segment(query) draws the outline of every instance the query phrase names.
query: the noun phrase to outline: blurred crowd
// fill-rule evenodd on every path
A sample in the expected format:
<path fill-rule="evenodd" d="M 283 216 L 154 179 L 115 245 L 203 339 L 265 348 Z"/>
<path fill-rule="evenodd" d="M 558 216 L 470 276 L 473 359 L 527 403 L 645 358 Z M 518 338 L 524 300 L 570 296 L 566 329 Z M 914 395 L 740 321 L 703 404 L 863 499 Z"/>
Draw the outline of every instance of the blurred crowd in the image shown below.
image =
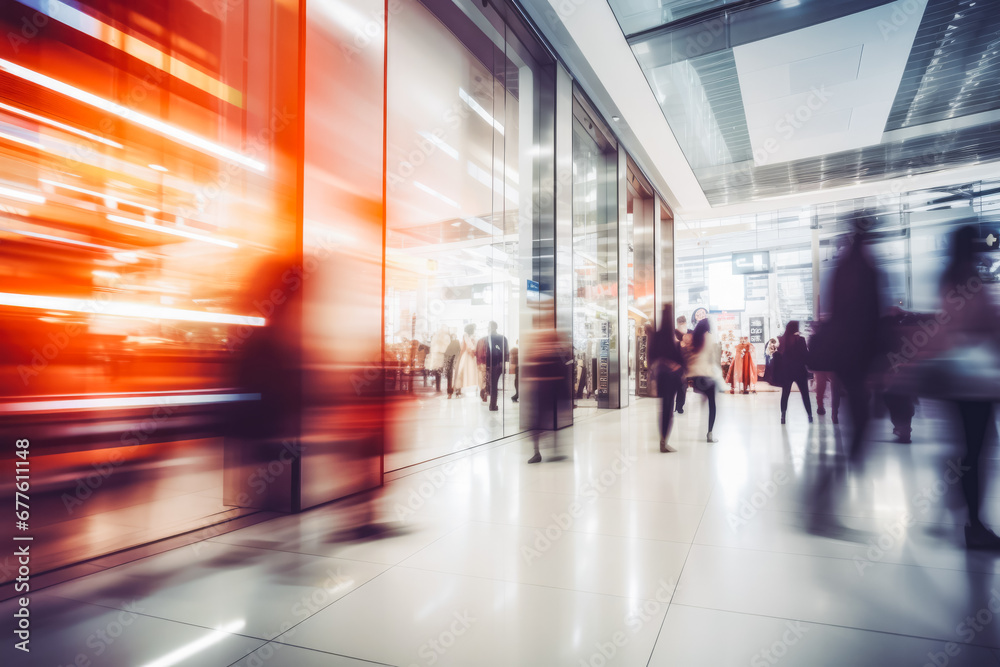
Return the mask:
<path fill-rule="evenodd" d="M 784 425 L 793 386 L 798 389 L 808 423 L 814 422 L 809 384 L 810 375 L 815 381 L 817 415 L 825 415 L 828 398 L 832 424 L 844 424 L 844 448 L 834 456 L 817 456 L 815 482 L 810 488 L 810 532 L 848 540 L 860 536 L 836 520 L 838 505 L 852 475 L 863 473 L 870 440 L 872 414 L 887 414 L 899 444 L 912 443 L 912 422 L 920 400 L 940 402 L 953 414 L 956 444 L 962 449 L 961 484 L 967 512 L 965 538 L 968 549 L 1000 549 L 1000 538 L 984 524 L 980 513 L 984 495 L 982 456 L 985 441 L 993 432 L 993 403 L 1000 398 L 1000 315 L 989 281 L 991 265 L 986 241 L 977 223 L 960 226 L 949 238 L 949 260 L 939 282 L 940 309 L 933 313 L 910 313 L 896 307 L 882 308 L 879 271 L 869 251 L 869 235 L 876 222 L 872 217 L 854 219 L 854 232 L 842 241 L 831 286 L 828 317 L 813 324 L 811 336 L 804 336 L 798 321 L 787 322 L 783 335 L 766 343 L 764 381 L 781 389 L 780 420 Z M 675 321 L 668 305 L 650 351 L 661 401 L 660 451 L 677 451 L 669 442 L 674 412 L 682 414 L 688 384 L 708 403 L 707 442 L 714 442 L 713 429 L 716 418 L 716 394 L 730 386 L 751 392 L 756 384 L 756 365 L 742 362 L 752 354 L 739 347 L 730 364 L 728 382 L 723 380 L 719 347 L 712 334 L 710 318 L 704 317 L 689 331 L 684 316 Z"/>

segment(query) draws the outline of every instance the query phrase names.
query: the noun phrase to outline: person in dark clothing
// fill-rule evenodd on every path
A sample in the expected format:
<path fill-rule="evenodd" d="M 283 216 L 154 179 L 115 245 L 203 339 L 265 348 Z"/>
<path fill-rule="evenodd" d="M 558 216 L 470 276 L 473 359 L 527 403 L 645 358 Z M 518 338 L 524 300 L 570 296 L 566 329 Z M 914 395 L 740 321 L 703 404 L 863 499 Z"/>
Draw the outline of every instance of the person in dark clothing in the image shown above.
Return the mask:
<path fill-rule="evenodd" d="M 851 417 L 851 437 L 849 447 L 849 458 L 852 463 L 859 463 L 863 459 L 864 437 L 870 416 L 867 380 L 873 363 L 879 352 L 879 308 L 878 273 L 864 246 L 866 230 L 873 226 L 875 220 L 863 216 L 856 223 L 857 231 L 849 241 L 847 250 L 838 263 L 833 280 L 830 324 L 831 338 L 837 342 L 837 376 L 841 388 L 846 396 Z"/>
<path fill-rule="evenodd" d="M 483 403 L 487 402 L 489 395 L 489 346 L 488 342 L 489 336 L 487 335 L 479 339 L 476 344 L 475 352 L 477 365 L 478 383 L 480 390 L 480 396 Z"/>
<path fill-rule="evenodd" d="M 900 373 L 901 368 L 905 368 L 907 364 L 900 364 L 899 360 L 906 358 L 902 355 L 904 342 L 910 340 L 916 331 L 921 331 L 921 325 L 927 322 L 933 323 L 934 318 L 906 312 L 894 307 L 891 313 L 881 320 L 882 348 L 887 351 L 884 359 L 877 364 L 881 376 L 880 387 L 883 401 L 889 415 L 897 441 L 904 444 L 912 442 L 912 422 L 915 412 L 915 396 L 909 373 Z"/>
<path fill-rule="evenodd" d="M 799 321 L 788 321 L 780 343 L 779 352 L 781 356 L 780 369 L 780 379 L 782 390 L 780 403 L 781 409 L 781 423 L 785 425 L 787 406 L 792 384 L 798 385 L 809 423 L 813 421 L 808 385 L 808 373 L 806 365 L 808 350 L 806 340 L 799 334 Z"/>
<path fill-rule="evenodd" d="M 984 289 L 978 270 L 976 243 L 978 232 L 975 226 L 966 226 L 957 230 L 952 237 L 950 261 L 941 279 L 941 294 L 945 315 L 945 346 L 961 355 L 963 351 L 986 347 L 994 358 L 999 354 L 998 335 L 1000 328 L 1000 313 L 988 290 Z M 993 421 L 993 407 L 995 378 L 983 378 L 978 381 L 965 381 L 953 389 L 951 399 L 959 415 L 965 442 L 965 454 L 962 464 L 963 474 L 961 478 L 964 497 L 968 508 L 968 523 L 965 528 L 966 545 L 968 549 L 1000 550 L 1000 537 L 983 524 L 980 514 L 984 494 L 980 479 L 981 457 L 985 439 Z M 975 362 L 964 361 L 959 355 L 952 372 L 958 377 L 976 377 Z"/>
<path fill-rule="evenodd" d="M 851 431 L 847 451 L 847 460 L 842 464 L 835 459 L 818 464 L 816 481 L 812 489 L 811 514 L 807 530 L 812 534 L 863 542 L 863 535 L 841 524 L 835 517 L 838 491 L 835 486 L 840 479 L 863 462 L 865 434 L 869 419 L 868 377 L 879 351 L 879 316 L 880 306 L 878 273 L 864 246 L 865 234 L 874 224 L 874 218 L 863 216 L 855 220 L 855 234 L 843 241 L 832 281 L 831 306 L 825 339 L 831 350 L 820 350 L 830 355 L 835 379 L 834 389 L 846 397 L 851 419 Z"/>
<path fill-rule="evenodd" d="M 504 373 L 505 364 L 509 359 L 508 341 L 505 337 L 497 332 L 498 324 L 492 320 L 489 324 L 489 334 L 485 337 L 487 341 L 486 363 L 490 402 L 489 411 L 498 411 L 498 392 L 499 382 Z"/>
<path fill-rule="evenodd" d="M 517 339 L 515 341 L 515 345 L 510 349 L 509 358 L 510 373 L 514 375 L 514 394 L 511 398 L 512 402 L 518 402 L 519 398 L 519 383 L 520 371 L 518 363 L 519 348 Z"/>
<path fill-rule="evenodd" d="M 664 305 L 660 328 L 653 336 L 649 352 L 650 363 L 655 370 L 658 394 L 661 399 L 660 444 L 660 452 L 676 452 L 676 449 L 668 444 L 676 395 L 681 390 L 685 364 L 672 324 L 673 318 L 672 305 Z"/>
<path fill-rule="evenodd" d="M 687 319 L 682 315 L 677 318 L 675 334 L 676 339 L 682 354 L 682 358 L 686 359 L 690 350 L 692 335 L 688 330 Z M 687 379 L 686 375 L 682 375 L 680 379 L 680 384 L 677 391 L 675 409 L 678 414 L 683 414 L 686 401 L 687 387 Z"/>
<path fill-rule="evenodd" d="M 445 350 L 444 354 L 443 373 L 446 377 L 448 398 L 452 398 L 454 389 L 453 383 L 458 357 L 461 350 L 461 346 L 458 338 L 453 337 Z"/>
<path fill-rule="evenodd" d="M 528 354 L 522 355 L 520 359 L 528 396 L 526 403 L 527 427 L 534 430 L 533 441 L 534 453 L 527 463 L 532 464 L 541 462 L 540 446 L 543 431 L 554 430 L 556 454 L 552 460 L 566 458 L 559 453 L 559 434 L 557 414 L 560 404 L 570 400 L 573 356 L 572 346 L 567 335 L 558 330 L 546 329 L 535 332 L 533 342 L 527 346 Z"/>

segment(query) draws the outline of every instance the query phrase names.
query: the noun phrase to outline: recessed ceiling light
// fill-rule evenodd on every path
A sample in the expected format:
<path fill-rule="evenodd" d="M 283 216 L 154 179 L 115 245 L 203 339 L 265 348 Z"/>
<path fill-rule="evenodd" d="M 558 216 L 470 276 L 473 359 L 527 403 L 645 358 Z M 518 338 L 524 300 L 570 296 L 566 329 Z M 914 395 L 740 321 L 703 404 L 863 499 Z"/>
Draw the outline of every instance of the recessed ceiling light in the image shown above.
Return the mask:
<path fill-rule="evenodd" d="M 163 172 L 167 172 L 170 171 L 166 168 L 160 165 L 154 164 L 149 164 L 148 166 L 152 169 L 158 171 Z"/>
<path fill-rule="evenodd" d="M 613 121 L 617 122 L 621 120 L 619 115 L 613 115 L 612 118 Z"/>

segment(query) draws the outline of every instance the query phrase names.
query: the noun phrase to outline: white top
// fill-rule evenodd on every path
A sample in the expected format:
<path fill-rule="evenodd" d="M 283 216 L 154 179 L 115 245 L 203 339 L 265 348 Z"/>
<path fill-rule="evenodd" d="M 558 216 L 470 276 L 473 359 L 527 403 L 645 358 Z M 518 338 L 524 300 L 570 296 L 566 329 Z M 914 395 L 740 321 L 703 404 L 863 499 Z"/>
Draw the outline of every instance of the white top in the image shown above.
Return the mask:
<path fill-rule="evenodd" d="M 711 332 L 706 332 L 702 349 L 696 353 L 692 352 L 689 362 L 687 373 L 688 377 L 697 377 L 701 376 L 710 377 L 714 377 L 721 373 L 720 358 L 719 352 L 715 341 L 714 336 Z"/>

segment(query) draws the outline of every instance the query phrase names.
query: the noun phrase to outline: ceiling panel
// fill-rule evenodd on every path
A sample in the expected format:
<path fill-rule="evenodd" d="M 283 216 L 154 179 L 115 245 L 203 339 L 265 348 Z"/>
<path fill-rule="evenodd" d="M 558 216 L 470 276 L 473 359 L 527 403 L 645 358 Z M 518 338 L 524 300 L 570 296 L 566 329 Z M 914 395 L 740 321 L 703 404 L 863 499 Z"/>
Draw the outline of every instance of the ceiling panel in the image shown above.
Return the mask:
<path fill-rule="evenodd" d="M 1000 146 L 995 136 L 1000 118 L 1000 19 L 999 0 L 843 0 L 748 0 L 730 3 L 705 3 L 698 13 L 666 20 L 627 39 L 679 145 L 711 206 L 731 205 L 976 165 L 1000 159 Z M 610 0 L 614 9 L 622 0 Z"/>
<path fill-rule="evenodd" d="M 733 51 L 742 89 L 745 93 L 747 122 L 756 166 L 790 161 L 879 144 L 918 27 L 921 8 L 889 33 L 884 30 L 883 20 L 892 13 L 888 7 L 879 7 L 817 25 L 736 47 Z M 913 0 L 900 0 L 893 9 Z M 835 120 L 851 119 L 846 126 Z M 790 94 L 780 95 L 780 90 L 789 90 Z"/>
<path fill-rule="evenodd" d="M 914 44 L 894 105 L 886 126 L 888 131 L 1000 109 L 1000 9 L 996 0 L 930 0 Z"/>

